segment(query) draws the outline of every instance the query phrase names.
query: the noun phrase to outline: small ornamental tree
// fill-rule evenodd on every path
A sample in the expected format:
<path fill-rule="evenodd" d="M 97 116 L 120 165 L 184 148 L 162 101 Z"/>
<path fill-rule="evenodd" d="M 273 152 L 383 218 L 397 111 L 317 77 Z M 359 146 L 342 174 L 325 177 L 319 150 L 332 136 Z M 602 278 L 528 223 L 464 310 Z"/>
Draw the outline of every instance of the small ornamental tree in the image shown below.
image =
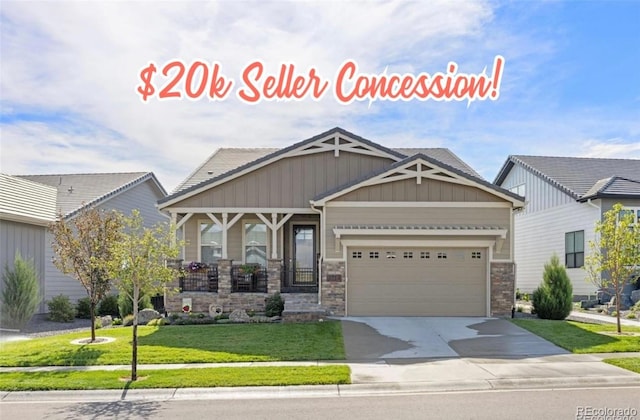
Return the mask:
<path fill-rule="evenodd" d="M 107 268 L 113 257 L 113 245 L 120 241 L 122 223 L 120 213 L 113 211 L 106 211 L 95 208 L 85 208 L 68 221 L 60 214 L 55 222 L 51 224 L 50 229 L 53 235 L 52 247 L 55 255 L 53 259 L 54 265 L 63 273 L 71 276 L 80 282 L 84 288 L 90 301 L 91 333 L 91 342 L 95 341 L 95 320 L 96 306 L 110 289 L 111 283 Z"/>
<path fill-rule="evenodd" d="M 115 247 L 114 257 L 108 271 L 114 279 L 121 294 L 127 295 L 131 300 L 133 311 L 133 328 L 131 381 L 137 380 L 137 343 L 138 309 L 142 294 L 150 295 L 162 291 L 165 285 L 173 280 L 177 274 L 175 270 L 167 266 L 166 261 L 177 257 L 179 253 L 179 247 L 175 242 L 175 228 L 166 224 L 159 224 L 152 228 L 145 227 L 139 211 L 133 210 L 131 216 L 123 218 L 124 226 L 124 234 Z"/>
<path fill-rule="evenodd" d="M 621 295 L 624 286 L 634 272 L 640 268 L 640 223 L 633 211 L 625 211 L 621 203 L 616 203 L 611 210 L 604 213 L 602 221 L 595 222 L 596 240 L 589 242 L 591 253 L 585 258 L 585 267 L 590 281 L 600 288 L 610 288 L 614 290 L 617 318 L 617 332 L 621 334 L 620 311 Z"/>
<path fill-rule="evenodd" d="M 564 267 L 560 262 L 558 256 L 554 254 L 544 268 L 542 284 L 533 292 L 533 308 L 539 318 L 545 319 L 560 320 L 564 319 L 571 313 L 572 306 L 573 287 Z"/>
<path fill-rule="evenodd" d="M 13 269 L 9 268 L 8 263 L 4 268 L 3 278 L 4 284 L 4 288 L 2 294 L 1 320 L 4 325 L 11 328 L 21 328 L 29 321 L 36 311 L 41 300 L 40 291 L 37 273 L 32 261 L 23 259 L 19 253 L 15 255 Z"/>

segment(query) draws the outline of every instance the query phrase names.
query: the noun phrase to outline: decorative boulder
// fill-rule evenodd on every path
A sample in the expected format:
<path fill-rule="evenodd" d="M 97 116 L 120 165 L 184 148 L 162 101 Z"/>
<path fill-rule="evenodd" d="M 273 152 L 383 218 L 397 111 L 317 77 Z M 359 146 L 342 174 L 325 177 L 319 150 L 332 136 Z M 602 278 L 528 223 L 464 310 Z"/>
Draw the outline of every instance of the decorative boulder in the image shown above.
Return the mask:
<path fill-rule="evenodd" d="M 112 325 L 112 318 L 110 315 L 106 315 L 106 316 L 99 317 L 101 324 L 102 328 L 109 327 Z"/>
<path fill-rule="evenodd" d="M 146 325 L 150 320 L 161 318 L 161 316 L 159 312 L 153 309 L 144 309 L 138 312 L 138 324 L 141 325 Z"/>
<path fill-rule="evenodd" d="M 229 320 L 232 322 L 244 323 L 251 322 L 251 317 L 247 314 L 245 310 L 239 309 L 235 309 L 229 316 Z"/>
<path fill-rule="evenodd" d="M 639 300 L 640 302 L 640 289 L 639 289 L 631 292 L 631 300 L 635 305 Z"/>

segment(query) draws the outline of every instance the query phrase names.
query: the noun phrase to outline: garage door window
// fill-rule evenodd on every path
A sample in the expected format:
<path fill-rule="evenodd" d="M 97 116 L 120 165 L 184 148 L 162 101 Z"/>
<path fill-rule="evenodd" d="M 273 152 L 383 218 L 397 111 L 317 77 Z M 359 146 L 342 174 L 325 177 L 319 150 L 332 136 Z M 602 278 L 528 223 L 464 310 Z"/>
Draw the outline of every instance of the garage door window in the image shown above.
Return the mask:
<path fill-rule="evenodd" d="M 437 258 L 440 259 L 447 259 L 447 253 L 445 252 L 438 252 L 437 254 Z"/>
<path fill-rule="evenodd" d="M 482 253 L 479 251 L 475 251 L 471 252 L 471 258 L 474 259 L 481 259 L 482 257 Z"/>
<path fill-rule="evenodd" d="M 413 257 L 413 252 L 409 252 L 411 251 L 407 252 L 404 252 L 403 254 L 403 258 L 406 259 L 412 259 Z"/>
<path fill-rule="evenodd" d="M 362 257 L 362 252 L 360 251 L 356 251 L 352 252 L 352 258 L 357 259 L 361 259 Z"/>
<path fill-rule="evenodd" d="M 422 251 L 421 250 L 420 257 L 422 259 L 430 259 L 430 252 Z"/>
<path fill-rule="evenodd" d="M 379 252 L 377 251 L 371 251 L 373 252 L 369 252 L 369 258 L 372 259 L 378 259 L 379 257 Z"/>

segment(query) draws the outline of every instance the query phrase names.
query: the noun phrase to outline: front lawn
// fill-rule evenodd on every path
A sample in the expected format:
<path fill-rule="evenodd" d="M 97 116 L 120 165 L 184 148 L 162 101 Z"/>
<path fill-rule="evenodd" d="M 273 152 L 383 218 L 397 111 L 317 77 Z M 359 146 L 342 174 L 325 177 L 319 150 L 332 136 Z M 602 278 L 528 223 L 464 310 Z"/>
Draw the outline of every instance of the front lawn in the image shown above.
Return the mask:
<path fill-rule="evenodd" d="M 344 365 L 330 366 L 265 367 L 228 367 L 195 369 L 163 370 L 142 370 L 138 372 L 139 381 L 129 382 L 125 379 L 130 375 L 130 371 L 88 371 L 15 373 L 0 373 L 0 390 L 9 391 L 122 389 L 210 387 L 310 385 L 337 384 L 350 384 L 350 368 Z"/>
<path fill-rule="evenodd" d="M 558 321 L 534 319 L 511 319 L 513 323 L 557 345 L 574 353 L 640 352 L 640 336 L 626 333 L 640 333 L 640 328 L 624 326 L 622 335 L 616 335 L 616 326 L 612 324 L 593 324 L 570 321 Z"/>
<path fill-rule="evenodd" d="M 319 323 L 204 325 L 150 327 L 139 327 L 138 364 L 185 363 L 206 363 L 263 361 L 342 360 L 345 356 L 340 322 L 331 321 Z M 76 345 L 69 343 L 75 339 L 89 337 L 89 332 L 74 333 L 0 344 L 0 366 L 70 366 L 131 364 L 131 327 L 99 329 L 96 336 L 116 338 L 114 342 L 104 344 Z"/>
<path fill-rule="evenodd" d="M 607 359 L 603 360 L 604 362 L 626 369 L 640 374 L 640 357 L 636 358 L 619 358 Z"/>

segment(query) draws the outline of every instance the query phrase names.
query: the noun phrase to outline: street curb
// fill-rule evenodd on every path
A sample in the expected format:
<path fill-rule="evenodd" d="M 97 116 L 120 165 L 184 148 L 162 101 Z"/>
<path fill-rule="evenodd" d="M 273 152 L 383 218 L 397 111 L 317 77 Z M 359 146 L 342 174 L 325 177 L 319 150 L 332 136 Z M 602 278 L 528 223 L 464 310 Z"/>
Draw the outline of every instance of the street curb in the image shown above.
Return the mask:
<path fill-rule="evenodd" d="M 46 391 L 0 392 L 0 403 L 41 402 L 106 402 L 131 401 L 204 400 L 253 399 L 296 398 L 325 398 L 434 393 L 465 392 L 482 392 L 537 389 L 598 388 L 619 387 L 640 387 L 640 377 L 620 376 L 610 376 L 595 378 L 574 377 L 556 378 L 471 380 L 430 382 L 398 382 L 344 385 L 243 387 L 147 389 L 134 390 Z"/>

